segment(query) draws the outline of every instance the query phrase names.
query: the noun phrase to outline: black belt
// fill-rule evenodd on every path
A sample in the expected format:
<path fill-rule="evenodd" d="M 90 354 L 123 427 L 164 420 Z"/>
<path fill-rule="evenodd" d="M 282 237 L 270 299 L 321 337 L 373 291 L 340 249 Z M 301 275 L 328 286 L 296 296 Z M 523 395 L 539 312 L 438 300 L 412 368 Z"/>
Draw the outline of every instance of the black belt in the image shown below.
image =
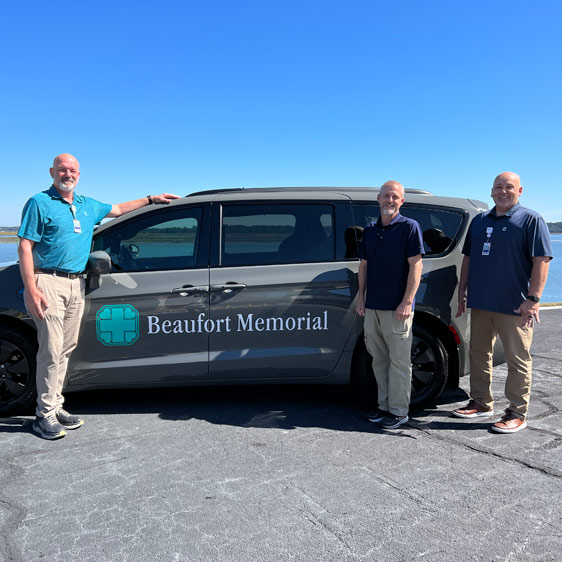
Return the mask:
<path fill-rule="evenodd" d="M 80 277 L 82 277 L 82 273 L 69 273 L 58 270 L 50 269 L 35 269 L 35 273 L 39 273 L 48 274 L 71 279 L 76 279 Z"/>

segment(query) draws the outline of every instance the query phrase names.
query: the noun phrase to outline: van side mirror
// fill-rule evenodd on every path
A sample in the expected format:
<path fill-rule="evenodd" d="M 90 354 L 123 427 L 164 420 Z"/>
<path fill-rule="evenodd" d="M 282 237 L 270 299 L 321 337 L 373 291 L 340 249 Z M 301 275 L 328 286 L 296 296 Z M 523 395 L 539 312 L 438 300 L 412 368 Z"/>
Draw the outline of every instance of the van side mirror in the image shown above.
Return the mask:
<path fill-rule="evenodd" d="M 89 254 L 87 268 L 88 273 L 96 275 L 105 274 L 110 273 L 112 266 L 111 259 L 108 253 L 104 251 L 94 251 Z"/>

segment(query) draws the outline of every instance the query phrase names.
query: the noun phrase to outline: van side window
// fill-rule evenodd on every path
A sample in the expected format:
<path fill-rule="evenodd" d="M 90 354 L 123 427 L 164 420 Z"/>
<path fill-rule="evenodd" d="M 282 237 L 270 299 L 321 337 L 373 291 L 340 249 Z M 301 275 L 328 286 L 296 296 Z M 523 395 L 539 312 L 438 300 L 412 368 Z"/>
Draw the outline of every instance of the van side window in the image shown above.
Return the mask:
<path fill-rule="evenodd" d="M 332 205 L 318 204 L 257 204 L 253 205 L 224 205 L 222 209 L 222 226 L 221 265 L 228 266 L 255 265 L 334 261 L 334 222 Z"/>
<path fill-rule="evenodd" d="M 460 212 L 410 205 L 406 202 L 399 211 L 402 215 L 416 220 L 420 225 L 422 232 L 426 256 L 447 254 L 455 245 L 463 220 L 464 215 Z M 353 204 L 353 211 L 356 224 L 354 228 L 361 229 L 369 223 L 377 220 L 380 215 L 379 204 Z M 356 240 L 360 242 L 360 234 Z"/>
<path fill-rule="evenodd" d="M 197 254 L 197 245 L 200 229 L 202 209 L 198 208 L 190 208 L 151 214 L 120 225 L 95 239 L 93 249 L 106 251 L 112 259 L 112 270 L 116 272 L 149 271 L 191 268 L 195 266 Z"/>

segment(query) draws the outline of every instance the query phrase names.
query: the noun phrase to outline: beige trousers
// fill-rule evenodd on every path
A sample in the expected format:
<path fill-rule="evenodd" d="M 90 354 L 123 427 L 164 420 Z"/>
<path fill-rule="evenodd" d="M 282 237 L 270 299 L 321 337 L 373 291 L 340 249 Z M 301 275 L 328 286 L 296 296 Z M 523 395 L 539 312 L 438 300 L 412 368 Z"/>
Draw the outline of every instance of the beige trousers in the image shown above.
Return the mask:
<path fill-rule="evenodd" d="M 63 404 L 62 388 L 65 378 L 69 358 L 77 343 L 81 320 L 84 308 L 84 278 L 70 279 L 49 274 L 39 273 L 35 275 L 37 286 L 45 296 L 49 306 L 44 312 L 44 319 L 33 317 L 37 330 L 38 344 L 36 377 L 38 394 L 36 416 L 44 417 L 52 413 L 55 409 Z"/>
<path fill-rule="evenodd" d="M 378 405 L 381 410 L 386 410 L 397 416 L 403 416 L 408 413 L 410 401 L 412 368 L 411 361 L 412 330 L 413 314 L 404 321 L 395 319 L 394 311 L 366 309 L 364 323 L 365 345 L 373 359 L 372 363 L 378 389 Z"/>
<path fill-rule="evenodd" d="M 532 373 L 532 362 L 530 351 L 533 334 L 533 328 L 524 328 L 520 326 L 522 319 L 518 316 L 472 309 L 471 314 L 470 377 L 470 396 L 477 403 L 489 409 L 493 408 L 494 401 L 491 390 L 492 378 L 492 363 L 493 347 L 498 335 L 502 340 L 508 367 L 508 371 L 504 394 L 509 401 L 509 406 L 507 410 L 522 419 L 526 419 L 530 397 Z"/>

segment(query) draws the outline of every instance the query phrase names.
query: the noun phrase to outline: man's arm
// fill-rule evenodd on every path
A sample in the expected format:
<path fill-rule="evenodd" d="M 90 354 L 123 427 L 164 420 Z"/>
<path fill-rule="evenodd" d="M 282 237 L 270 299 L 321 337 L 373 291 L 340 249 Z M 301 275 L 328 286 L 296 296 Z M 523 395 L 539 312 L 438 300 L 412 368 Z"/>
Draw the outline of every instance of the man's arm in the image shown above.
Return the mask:
<path fill-rule="evenodd" d="M 460 317 L 464 313 L 466 309 L 466 300 L 468 280 L 470 261 L 470 256 L 465 255 L 461 266 L 461 270 L 458 288 L 458 306 L 457 310 L 456 317 Z"/>
<path fill-rule="evenodd" d="M 19 242 L 18 249 L 19 265 L 21 274 L 25 289 L 25 299 L 26 305 L 31 316 L 44 319 L 44 311 L 48 306 L 47 300 L 43 293 L 37 288 L 35 278 L 34 264 L 32 250 L 35 242 L 25 238 L 21 238 Z"/>
<path fill-rule="evenodd" d="M 395 315 L 398 320 L 406 320 L 412 313 L 412 306 L 416 292 L 419 286 L 423 267 L 422 259 L 422 255 L 420 254 L 408 258 L 409 270 L 406 289 L 402 301 L 396 310 Z"/>
<path fill-rule="evenodd" d="M 540 298 L 546 282 L 551 258 L 548 256 L 541 256 L 539 257 L 534 257 L 528 294 Z M 521 327 L 532 326 L 533 318 L 539 323 L 539 304 L 526 299 L 514 312 L 520 314 L 522 318 Z"/>
<path fill-rule="evenodd" d="M 358 300 L 356 308 L 356 312 L 363 317 L 365 316 L 365 297 L 367 274 L 367 261 L 361 258 L 358 274 Z"/>
<path fill-rule="evenodd" d="M 117 217 L 143 207 L 150 203 L 148 197 L 143 197 L 143 198 L 126 202 L 116 205 L 112 205 L 112 209 L 107 215 L 107 217 Z M 179 196 L 167 193 L 162 193 L 164 194 L 151 196 L 151 198 L 153 203 L 168 204 L 171 200 L 180 198 Z"/>

